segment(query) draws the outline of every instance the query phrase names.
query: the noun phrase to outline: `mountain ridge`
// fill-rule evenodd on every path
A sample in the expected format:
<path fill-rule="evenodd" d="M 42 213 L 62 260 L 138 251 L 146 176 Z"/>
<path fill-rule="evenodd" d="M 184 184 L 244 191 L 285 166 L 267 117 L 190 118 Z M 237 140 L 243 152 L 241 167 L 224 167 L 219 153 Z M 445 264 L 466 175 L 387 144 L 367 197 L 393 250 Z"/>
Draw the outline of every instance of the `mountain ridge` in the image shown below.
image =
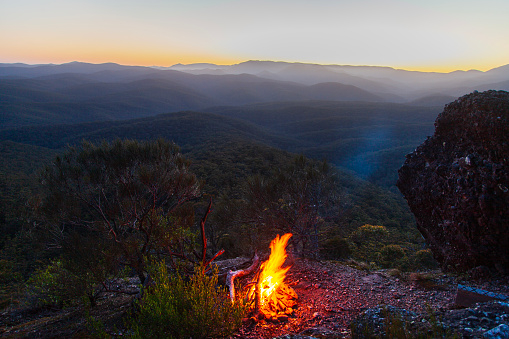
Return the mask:
<path fill-rule="evenodd" d="M 171 70 L 161 72 L 147 68 L 122 71 L 102 70 L 91 74 L 74 73 L 64 73 L 17 79 L 6 78 L 0 79 L 0 111 L 3 115 L 0 119 L 0 129 L 7 129 L 34 124 L 55 124 L 107 120 L 128 119 L 184 110 L 199 110 L 208 107 L 226 105 L 242 105 L 263 102 L 318 100 L 355 101 L 386 101 L 383 97 L 354 86 L 336 83 L 311 86 L 285 81 L 270 80 L 249 74 L 231 74 L 222 76 L 210 75 L 194 75 Z"/>
<path fill-rule="evenodd" d="M 95 64 L 78 62 L 74 62 L 58 65 L 53 64 L 39 65 L 15 64 L 0 64 L 0 79 L 44 76 L 69 72 L 92 75 L 97 79 L 102 74 L 104 79 L 128 80 L 132 80 L 137 77 L 171 77 L 182 78 L 183 74 L 199 76 L 204 75 L 214 76 L 218 79 L 223 76 L 248 74 L 258 78 L 272 81 L 295 82 L 307 85 L 312 85 L 325 82 L 336 82 L 348 85 L 353 85 L 382 97 L 386 100 L 391 101 L 407 102 L 439 92 L 445 95 L 457 97 L 474 90 L 486 90 L 482 85 L 489 85 L 496 90 L 507 90 L 505 82 L 509 80 L 509 64 L 494 68 L 487 71 L 471 70 L 458 70 L 450 72 L 428 72 L 407 70 L 384 66 L 327 65 L 297 62 L 251 60 L 232 65 L 217 65 L 209 63 L 187 64 L 178 64 L 168 67 L 129 66 L 112 63 Z"/>

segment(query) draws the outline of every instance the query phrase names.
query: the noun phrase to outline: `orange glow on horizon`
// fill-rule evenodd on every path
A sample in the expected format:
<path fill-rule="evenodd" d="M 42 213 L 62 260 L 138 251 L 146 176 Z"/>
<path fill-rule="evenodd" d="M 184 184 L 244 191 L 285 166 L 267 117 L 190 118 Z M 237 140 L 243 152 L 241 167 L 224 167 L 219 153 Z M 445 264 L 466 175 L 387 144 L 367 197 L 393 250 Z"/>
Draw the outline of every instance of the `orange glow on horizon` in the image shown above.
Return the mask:
<path fill-rule="evenodd" d="M 0 63 L 54 64 L 75 61 L 94 63 L 109 62 L 128 65 L 169 67 L 175 64 L 209 63 L 221 65 L 230 65 L 252 60 L 267 60 L 319 64 L 323 65 L 380 66 L 412 71 L 445 72 L 476 69 L 484 71 L 509 64 L 509 45 L 507 41 L 507 23 L 508 1 L 492 0 L 480 6 L 476 3 L 439 2 L 394 1 L 382 2 L 371 0 L 367 2 L 325 1 L 318 6 L 314 3 L 303 1 L 292 2 L 264 1 L 260 2 L 215 0 L 209 1 L 129 1 L 120 3 L 115 1 L 4 1 L 0 13 L 0 39 Z"/>
<path fill-rule="evenodd" d="M 147 48 L 134 49 L 130 46 L 98 46 L 94 48 L 83 48 L 83 46 L 57 46 L 45 45 L 41 44 L 31 45 L 20 45 L 15 49 L 0 56 L 0 63 L 54 64 L 60 64 L 75 61 L 91 63 L 115 63 L 123 65 L 140 66 L 156 66 L 167 67 L 177 64 L 209 63 L 219 65 L 232 65 L 251 60 L 260 60 L 239 55 L 221 55 L 196 51 L 182 52 L 162 49 L 151 51 Z M 447 73 L 460 70 L 465 71 L 472 70 L 487 71 L 508 64 L 509 60 L 503 58 L 493 61 L 479 60 L 475 65 L 469 62 L 458 63 L 419 65 L 414 64 L 402 65 L 386 65 L 323 62 L 319 63 L 308 60 L 273 60 L 266 58 L 266 60 L 294 63 L 305 63 L 329 65 L 373 66 L 388 67 L 410 71 Z"/>
<path fill-rule="evenodd" d="M 476 65 L 465 64 L 443 65 L 416 66 L 398 67 L 392 67 L 396 69 L 401 69 L 409 71 L 424 72 L 448 73 L 456 71 L 463 71 L 476 70 L 485 72 L 498 67 L 506 65 L 502 63 L 498 64 L 488 63 L 480 63 Z"/>
<path fill-rule="evenodd" d="M 160 54 L 156 53 L 152 55 L 141 52 L 135 53 L 126 53 L 118 52 L 110 54 L 108 56 L 90 51 L 83 53 L 73 53 L 68 51 L 57 56 L 49 51 L 46 53 L 40 51 L 35 55 L 27 56 L 21 53 L 0 56 L 0 63 L 52 64 L 61 64 L 75 61 L 98 64 L 103 63 L 115 63 L 123 65 L 136 66 L 153 66 L 168 67 L 177 64 L 209 63 L 219 65 L 232 65 L 256 59 L 209 55 L 200 55 L 180 53 L 176 54 L 164 53 Z M 467 64 L 418 66 L 414 65 L 373 65 L 345 63 L 321 63 L 301 61 L 273 60 L 269 61 L 274 61 L 304 63 L 329 65 L 370 66 L 389 67 L 409 71 L 447 73 L 457 71 L 479 70 L 484 72 L 508 64 L 503 62 L 497 63 L 480 63 L 476 65 Z"/>

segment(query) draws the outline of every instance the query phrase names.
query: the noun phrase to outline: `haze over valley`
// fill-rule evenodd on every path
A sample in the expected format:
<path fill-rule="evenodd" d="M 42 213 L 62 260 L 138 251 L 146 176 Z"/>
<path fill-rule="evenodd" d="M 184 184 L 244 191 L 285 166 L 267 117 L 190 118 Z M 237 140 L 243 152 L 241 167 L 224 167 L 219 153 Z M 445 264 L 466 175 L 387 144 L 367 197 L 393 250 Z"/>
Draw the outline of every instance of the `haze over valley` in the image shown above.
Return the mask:
<path fill-rule="evenodd" d="M 458 96 L 476 90 L 494 89 L 509 90 L 509 65 L 483 72 L 477 71 L 442 73 L 415 72 L 383 67 L 326 65 L 262 61 L 250 61 L 229 66 L 206 64 L 177 65 L 167 68 L 125 66 L 114 64 L 92 64 L 76 62 L 58 65 L 0 64 L 0 139 L 59 149 L 86 139 L 142 138 L 147 139 L 162 136 L 177 143 L 185 150 L 192 146 L 196 139 L 208 139 L 212 133 L 232 135 L 320 160 L 324 159 L 371 181 L 391 188 L 395 182 L 397 171 L 405 156 L 433 132 L 433 122 L 444 106 Z M 199 133 L 193 132 L 200 124 L 205 126 Z"/>

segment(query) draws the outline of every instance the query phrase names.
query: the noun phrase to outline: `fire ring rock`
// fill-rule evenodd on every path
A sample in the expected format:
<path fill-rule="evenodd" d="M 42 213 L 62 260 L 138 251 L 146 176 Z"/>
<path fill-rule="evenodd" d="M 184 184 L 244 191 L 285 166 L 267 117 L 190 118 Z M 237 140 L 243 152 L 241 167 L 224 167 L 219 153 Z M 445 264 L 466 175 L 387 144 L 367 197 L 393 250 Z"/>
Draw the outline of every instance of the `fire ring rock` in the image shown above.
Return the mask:
<path fill-rule="evenodd" d="M 398 187 L 406 199 L 417 221 L 417 226 L 438 261 L 445 270 L 463 272 L 482 265 L 506 275 L 509 271 L 509 93 L 504 91 L 487 91 L 481 93 L 475 92 L 462 97 L 446 106 L 435 122 L 435 133 L 412 153 L 406 156 L 406 161 L 399 171 Z"/>

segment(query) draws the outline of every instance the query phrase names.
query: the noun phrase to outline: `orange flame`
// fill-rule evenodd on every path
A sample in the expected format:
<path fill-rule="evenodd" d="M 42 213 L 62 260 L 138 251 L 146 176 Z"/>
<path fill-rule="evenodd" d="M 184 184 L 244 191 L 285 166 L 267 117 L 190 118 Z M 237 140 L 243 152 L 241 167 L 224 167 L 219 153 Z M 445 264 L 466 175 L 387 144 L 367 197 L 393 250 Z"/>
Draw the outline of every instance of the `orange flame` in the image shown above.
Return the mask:
<path fill-rule="evenodd" d="M 293 289 L 284 282 L 285 278 L 290 266 L 282 267 L 287 257 L 286 247 L 292 234 L 288 233 L 280 237 L 278 234 L 270 245 L 271 253 L 268 260 L 262 263 L 257 283 L 251 290 L 250 295 L 256 298 L 256 294 L 258 294 L 259 311 L 269 318 L 276 318 L 282 315 L 293 313 L 293 307 L 296 305 L 297 295 Z M 255 289 L 259 290 L 255 294 Z"/>
<path fill-rule="evenodd" d="M 261 264 L 260 283 L 260 304 L 263 305 L 267 302 L 279 285 L 284 284 L 284 280 L 287 272 L 290 268 L 290 266 L 283 268 L 282 267 L 287 257 L 286 249 L 289 239 L 292 235 L 290 232 L 280 237 L 277 235 L 275 239 L 273 239 L 270 245 L 271 253 L 268 260 Z"/>

